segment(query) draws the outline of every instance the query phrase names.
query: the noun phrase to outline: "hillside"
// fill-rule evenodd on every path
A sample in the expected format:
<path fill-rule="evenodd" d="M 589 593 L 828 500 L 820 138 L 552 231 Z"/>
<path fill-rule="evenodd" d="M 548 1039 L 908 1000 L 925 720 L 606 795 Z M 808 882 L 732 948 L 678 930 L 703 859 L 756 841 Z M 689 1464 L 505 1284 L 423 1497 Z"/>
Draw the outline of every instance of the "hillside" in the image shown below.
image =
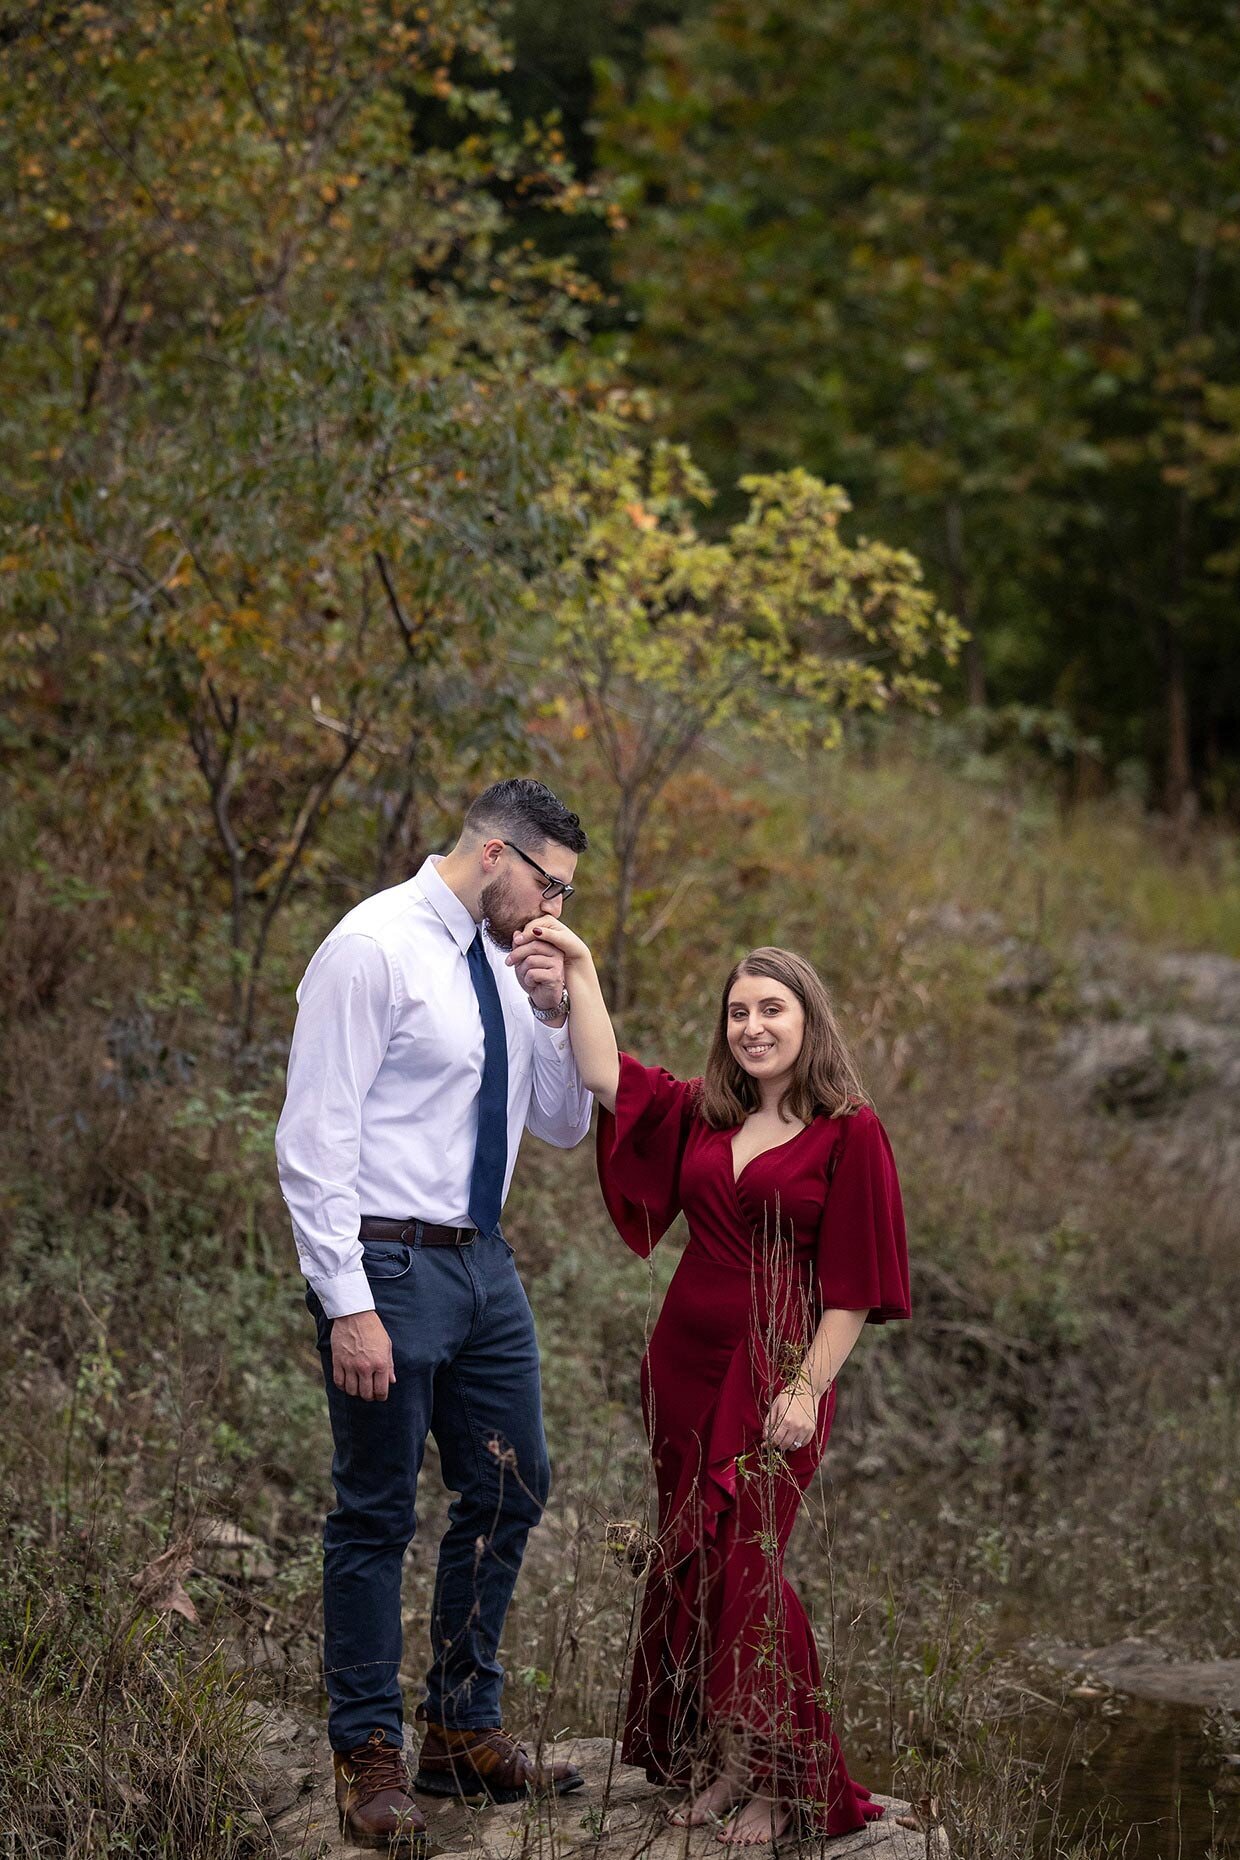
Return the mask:
<path fill-rule="evenodd" d="M 1036 772 L 986 757 L 939 726 L 900 748 L 882 736 L 814 766 L 755 765 L 722 742 L 670 791 L 644 851 L 625 1045 L 678 1071 L 699 1068 L 726 964 L 745 946 L 779 940 L 813 957 L 831 986 L 900 1161 L 914 1262 L 915 1323 L 868 1335 L 849 1368 L 825 1476 L 793 1551 L 794 1575 L 813 1602 L 855 1770 L 893 1795 L 935 1798 L 956 1854 L 1100 1853 L 1055 1831 L 1055 1805 L 1023 1759 L 1049 1744 L 1028 1647 L 1037 1638 L 1094 1647 L 1131 1633 L 1202 1660 L 1240 1655 L 1236 1327 L 1240 1290 L 1234 1211 L 1240 1163 L 1240 857 L 1222 834 L 1171 845 L 1122 797 L 1061 809 Z M 178 1857 L 263 1850 L 249 1700 L 316 1713 L 318 1538 L 330 1456 L 317 1367 L 270 1155 L 297 974 L 324 931 L 367 886 L 344 849 L 289 910 L 272 969 L 257 1064 L 238 1079 L 223 1035 L 223 978 L 208 935 L 188 959 L 170 905 L 112 876 L 9 869 L 9 1011 L 4 1045 L 5 1329 L 0 1358 L 11 1425 L 0 1446 L 7 1553 L 0 1568 L 0 1776 L 26 1852 L 97 1852 L 77 1830 L 87 1800 L 144 1853 L 173 1826 Z M 642 1339 L 676 1258 L 675 1233 L 647 1266 L 624 1253 L 601 1213 L 588 1145 L 568 1157 L 528 1145 L 506 1222 L 539 1320 L 555 1481 L 551 1513 L 533 1542 L 509 1630 L 509 1721 L 553 1735 L 610 1736 L 631 1625 L 633 1575 L 607 1548 L 608 1525 L 643 1518 L 648 1484 L 636 1389 Z M 529 750 L 594 831 L 608 804 L 581 738 L 552 719 Z M 407 1670 L 415 1678 L 442 1501 L 429 1460 L 408 1576 Z M 598 938 L 607 927 L 606 831 L 583 862 L 577 927 Z M 1184 1855 L 1206 1853 L 1201 1807 L 1187 1814 Z M 65 1742 L 78 1753 L 71 1784 L 45 1754 Z"/>

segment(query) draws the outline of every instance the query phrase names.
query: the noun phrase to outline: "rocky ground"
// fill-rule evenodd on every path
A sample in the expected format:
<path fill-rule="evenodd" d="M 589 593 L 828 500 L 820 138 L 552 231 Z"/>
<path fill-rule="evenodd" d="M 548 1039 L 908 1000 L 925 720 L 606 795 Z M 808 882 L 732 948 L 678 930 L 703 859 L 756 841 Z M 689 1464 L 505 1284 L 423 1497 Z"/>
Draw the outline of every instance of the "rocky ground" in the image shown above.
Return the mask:
<path fill-rule="evenodd" d="M 419 1797 L 428 1816 L 434 1860 L 556 1860 L 560 1856 L 597 1855 L 612 1860 L 692 1860 L 721 1851 L 711 1830 L 672 1829 L 664 1819 L 665 1798 L 635 1769 L 620 1765 L 616 1746 L 607 1738 L 589 1738 L 557 1742 L 555 1755 L 574 1761 L 587 1779 L 583 1788 L 552 1803 L 477 1808 Z M 268 1780 L 260 1811 L 281 1855 L 310 1860 L 361 1853 L 339 1834 L 328 1748 L 321 1726 L 302 1722 L 293 1715 L 263 1713 L 259 1732 Z M 948 1852 L 941 1828 L 924 1826 L 907 1804 L 879 1796 L 888 1814 L 856 1834 L 813 1844 L 834 1860 L 863 1853 L 877 1860 L 941 1860 Z"/>
<path fill-rule="evenodd" d="M 991 972 L 987 993 L 993 1004 L 1018 1011 L 1033 1008 L 1048 1012 L 1061 1029 L 1046 1058 L 1055 1089 L 1083 1110 L 1120 1115 L 1138 1126 L 1149 1120 L 1151 1141 L 1171 1145 L 1170 1161 L 1206 1138 L 1225 1170 L 1240 1165 L 1240 960 L 1209 951 L 1159 951 L 1114 934 L 1080 937 L 1067 952 L 1055 953 L 1039 940 L 1008 935 L 996 914 L 950 906 L 926 914 L 922 934 L 971 945 L 982 954 Z"/>
<path fill-rule="evenodd" d="M 1095 1689 L 1119 1692 L 1161 1703 L 1240 1711 L 1240 1659 L 1182 1660 L 1155 1642 L 1139 1637 L 1131 1637 L 1102 1647 L 1084 1648 L 1056 1645 L 1034 1648 L 1035 1655 L 1044 1663 L 1077 1676 L 1076 1696 L 1093 1696 Z"/>

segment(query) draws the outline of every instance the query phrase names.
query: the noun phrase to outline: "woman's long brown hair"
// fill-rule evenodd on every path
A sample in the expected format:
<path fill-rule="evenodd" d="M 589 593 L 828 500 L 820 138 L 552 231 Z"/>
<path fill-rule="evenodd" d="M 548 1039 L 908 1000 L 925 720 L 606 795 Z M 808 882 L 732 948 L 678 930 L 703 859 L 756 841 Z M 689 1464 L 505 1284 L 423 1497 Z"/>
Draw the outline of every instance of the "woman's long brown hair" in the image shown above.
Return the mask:
<path fill-rule="evenodd" d="M 715 1129 L 734 1128 L 760 1106 L 758 1082 L 736 1061 L 727 1039 L 729 998 L 736 981 L 743 976 L 767 977 L 784 985 L 798 1000 L 804 1012 L 804 1037 L 791 1076 L 779 1102 L 779 1111 L 807 1125 L 817 1113 L 830 1117 L 851 1113 L 870 1102 L 849 1049 L 838 1028 L 827 989 L 811 964 L 796 953 L 777 947 L 762 947 L 751 952 L 734 967 L 726 982 L 702 1085 L 699 1109 L 705 1122 Z"/>

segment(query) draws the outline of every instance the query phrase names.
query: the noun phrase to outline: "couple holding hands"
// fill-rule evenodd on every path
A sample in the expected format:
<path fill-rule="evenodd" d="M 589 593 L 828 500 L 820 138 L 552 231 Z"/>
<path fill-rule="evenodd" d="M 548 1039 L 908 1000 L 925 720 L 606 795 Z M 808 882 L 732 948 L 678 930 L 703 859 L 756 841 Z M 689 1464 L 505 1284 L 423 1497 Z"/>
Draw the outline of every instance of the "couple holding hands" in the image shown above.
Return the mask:
<path fill-rule="evenodd" d="M 622 1757 L 682 1796 L 668 1811 L 677 1824 L 713 1823 L 721 1843 L 745 1846 L 853 1831 L 882 1811 L 849 1776 L 828 1714 L 813 1628 L 782 1567 L 788 1537 L 831 1430 L 836 1380 L 865 1323 L 909 1316 L 908 1267 L 899 1187 L 892 1153 L 812 965 L 778 947 L 751 951 L 727 977 L 703 1077 L 685 1082 L 620 1052 L 587 945 L 561 920 L 586 838 L 578 819 L 539 781 L 497 782 L 471 805 L 453 850 L 350 911 L 315 953 L 301 984 L 276 1156 L 316 1328 L 333 1433 L 336 1504 L 324 1527 L 324 1667 L 341 1827 L 353 1840 L 410 1860 L 426 1850 L 426 1824 L 413 1792 L 503 1801 L 576 1789 L 582 1777 L 566 1762 L 537 1763 L 501 1728 L 499 1642 L 528 1535 L 546 1504 L 549 1480 L 533 1319 L 499 1220 L 524 1130 L 566 1149 L 584 1138 L 598 1099 L 598 1171 L 606 1209 L 625 1243 L 645 1258 L 682 1210 L 690 1233 L 640 1367 L 659 1513 L 630 1688 Z M 414 1533 L 417 1476 L 431 1432 L 453 1500 L 437 1561 L 418 1768 L 411 1783 L 405 1764 L 401 1685 L 401 1562 Z"/>

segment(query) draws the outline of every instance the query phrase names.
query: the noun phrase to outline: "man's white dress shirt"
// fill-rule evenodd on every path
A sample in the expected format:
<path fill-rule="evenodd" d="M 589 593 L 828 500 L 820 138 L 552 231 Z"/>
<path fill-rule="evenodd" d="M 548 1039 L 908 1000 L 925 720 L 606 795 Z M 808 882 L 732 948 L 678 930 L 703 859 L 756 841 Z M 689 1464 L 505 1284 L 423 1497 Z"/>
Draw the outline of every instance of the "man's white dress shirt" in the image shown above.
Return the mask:
<path fill-rule="evenodd" d="M 484 1046 L 481 1014 L 466 959 L 478 928 L 466 907 L 440 877 L 431 857 L 412 879 L 368 898 L 348 913 L 317 949 L 297 991 L 298 1009 L 276 1146 L 280 1184 L 292 1221 L 300 1265 L 329 1318 L 374 1308 L 357 1232 L 362 1214 L 468 1227 L 469 1190 L 475 1150 Z M 561 1148 L 573 1147 L 588 1131 L 593 1103 L 573 1059 L 567 1027 L 551 1029 L 534 1019 L 528 996 L 500 949 L 483 936 L 505 1017 L 508 1051 L 507 1196 L 523 1129 Z"/>

